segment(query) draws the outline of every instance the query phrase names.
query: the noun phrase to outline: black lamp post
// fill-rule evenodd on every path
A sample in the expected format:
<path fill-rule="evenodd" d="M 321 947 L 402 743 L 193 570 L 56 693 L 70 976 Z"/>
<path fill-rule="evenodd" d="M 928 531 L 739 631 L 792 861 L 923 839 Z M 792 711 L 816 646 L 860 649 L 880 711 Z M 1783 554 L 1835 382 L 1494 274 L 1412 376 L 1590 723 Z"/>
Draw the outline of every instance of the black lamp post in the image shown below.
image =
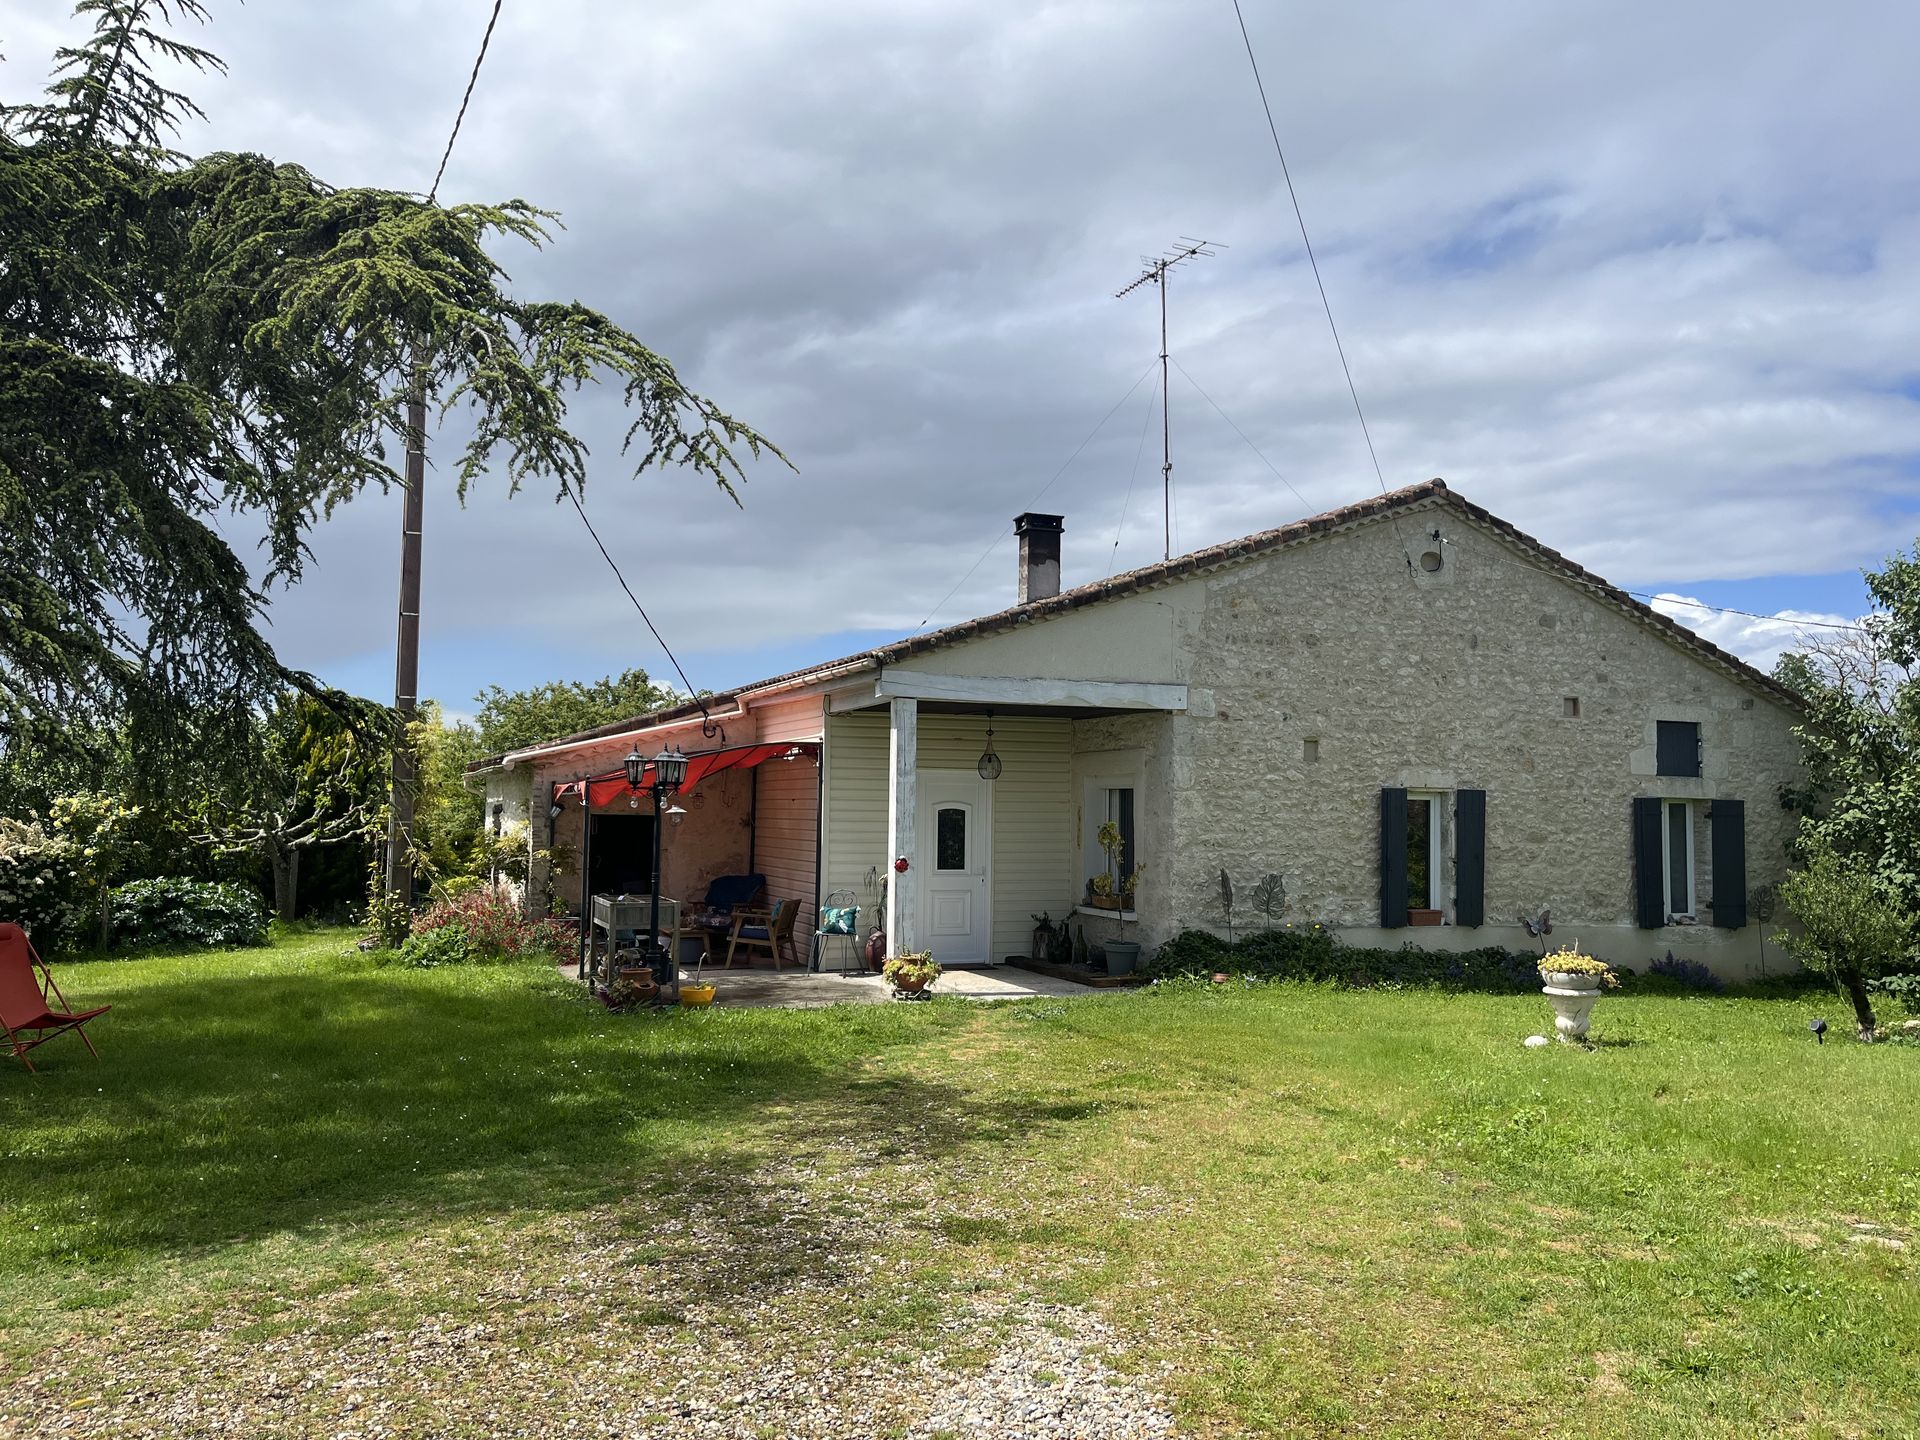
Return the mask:
<path fill-rule="evenodd" d="M 664 987 L 673 980 L 672 967 L 675 960 L 659 942 L 659 894 L 662 867 L 663 811 L 661 796 L 677 793 L 686 778 L 688 760 L 681 750 L 664 747 L 651 761 L 653 777 L 649 787 L 654 803 L 654 827 L 650 885 L 650 905 L 646 949 L 657 983 Z M 637 791 L 649 764 L 635 748 L 626 759 L 625 768 L 630 789 Z"/>

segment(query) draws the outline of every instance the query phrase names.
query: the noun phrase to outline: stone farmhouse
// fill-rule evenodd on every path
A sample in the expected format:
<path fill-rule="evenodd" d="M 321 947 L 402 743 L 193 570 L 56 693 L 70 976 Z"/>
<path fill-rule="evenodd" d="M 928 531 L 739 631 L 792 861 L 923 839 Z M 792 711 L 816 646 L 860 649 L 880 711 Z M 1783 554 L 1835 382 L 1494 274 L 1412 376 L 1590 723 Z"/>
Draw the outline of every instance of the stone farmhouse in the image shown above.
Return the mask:
<path fill-rule="evenodd" d="M 1294 923 L 1321 922 L 1353 942 L 1451 949 L 1530 944 L 1519 918 L 1550 908 L 1559 939 L 1636 968 L 1669 951 L 1737 977 L 1761 954 L 1750 891 L 1783 876 L 1790 823 L 1777 794 L 1799 774 L 1792 692 L 1435 481 L 1091 583 L 1060 590 L 1061 516 L 1019 516 L 1018 603 L 996 613 L 663 711 L 479 762 L 493 825 L 525 821 L 535 857 L 528 903 L 579 911 L 585 825 L 593 825 L 590 893 L 646 890 L 654 821 L 648 794 L 626 788 L 623 757 L 679 745 L 708 773 L 677 800 L 685 815 L 664 834 L 663 894 L 695 904 L 715 875 L 764 874 L 771 899 L 798 899 L 802 959 L 822 896 L 851 890 L 870 918 L 882 907 L 891 951 L 929 948 L 944 965 L 987 964 L 1029 952 L 1034 914 L 1072 912 L 1092 942 L 1125 937 L 1152 947 L 1186 927 L 1223 928 L 1217 877 L 1224 868 L 1245 893 L 1268 872 L 1283 876 Z M 1092 908 L 1088 881 L 1110 869 L 1096 834 L 1109 819 L 1121 833 L 1120 871 L 1140 871 L 1130 910 Z M 551 845 L 577 862 L 547 875 L 541 859 Z"/>

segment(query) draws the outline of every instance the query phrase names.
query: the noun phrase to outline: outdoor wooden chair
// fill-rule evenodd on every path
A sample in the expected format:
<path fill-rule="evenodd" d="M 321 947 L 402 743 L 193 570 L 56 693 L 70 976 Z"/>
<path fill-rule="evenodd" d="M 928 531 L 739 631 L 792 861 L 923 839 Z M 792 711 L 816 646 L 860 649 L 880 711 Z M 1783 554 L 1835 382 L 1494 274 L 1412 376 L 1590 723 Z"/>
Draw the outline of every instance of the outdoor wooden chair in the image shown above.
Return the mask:
<path fill-rule="evenodd" d="M 767 951 L 773 958 L 776 970 L 780 966 L 783 952 L 797 966 L 802 965 L 792 936 L 799 905 L 796 899 L 777 901 L 771 911 L 735 908 L 730 932 L 725 967 L 732 968 L 737 951 L 759 949 Z"/>
<path fill-rule="evenodd" d="M 0 922 L 0 1027 L 4 1029 L 10 1053 L 21 1059 L 31 1073 L 35 1069 L 26 1052 L 67 1030 L 74 1030 L 97 1059 L 97 1051 L 82 1027 L 86 1022 L 108 1011 L 110 1005 L 79 1012 L 70 1011 L 50 972 L 19 925 Z M 33 1032 L 33 1039 L 26 1038 L 26 1032 Z"/>

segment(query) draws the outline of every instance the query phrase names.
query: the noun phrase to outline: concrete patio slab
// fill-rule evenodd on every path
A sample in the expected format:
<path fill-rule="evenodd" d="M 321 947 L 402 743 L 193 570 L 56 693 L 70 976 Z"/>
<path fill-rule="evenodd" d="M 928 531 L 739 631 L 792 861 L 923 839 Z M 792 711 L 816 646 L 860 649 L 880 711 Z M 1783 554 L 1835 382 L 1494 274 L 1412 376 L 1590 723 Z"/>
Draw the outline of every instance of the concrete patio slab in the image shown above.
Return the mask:
<path fill-rule="evenodd" d="M 842 974 L 753 968 L 729 970 L 707 967 L 702 979 L 717 985 L 714 1005 L 720 1007 L 816 1008 L 838 1004 L 892 1003 L 892 988 L 879 974 Z M 984 968 L 955 968 L 943 972 L 934 993 L 980 1001 L 1078 997 L 1100 993 L 1093 987 L 1012 967 L 999 966 Z M 564 965 L 561 972 L 572 979 L 574 966 Z M 682 981 L 692 980 L 692 970 L 682 969 Z"/>

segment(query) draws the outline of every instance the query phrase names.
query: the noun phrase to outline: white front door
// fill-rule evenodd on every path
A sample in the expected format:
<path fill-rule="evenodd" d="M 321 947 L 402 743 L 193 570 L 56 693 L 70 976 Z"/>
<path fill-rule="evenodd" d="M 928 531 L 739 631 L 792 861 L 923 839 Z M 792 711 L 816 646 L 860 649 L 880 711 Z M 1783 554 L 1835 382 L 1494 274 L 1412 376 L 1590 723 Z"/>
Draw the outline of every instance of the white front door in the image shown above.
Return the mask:
<path fill-rule="evenodd" d="M 916 834 L 920 873 L 919 942 L 942 966 L 990 964 L 991 785 L 971 771 L 921 770 L 918 774 L 919 807 Z"/>

